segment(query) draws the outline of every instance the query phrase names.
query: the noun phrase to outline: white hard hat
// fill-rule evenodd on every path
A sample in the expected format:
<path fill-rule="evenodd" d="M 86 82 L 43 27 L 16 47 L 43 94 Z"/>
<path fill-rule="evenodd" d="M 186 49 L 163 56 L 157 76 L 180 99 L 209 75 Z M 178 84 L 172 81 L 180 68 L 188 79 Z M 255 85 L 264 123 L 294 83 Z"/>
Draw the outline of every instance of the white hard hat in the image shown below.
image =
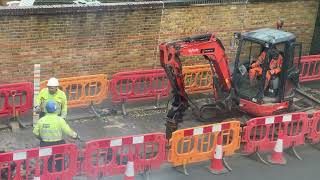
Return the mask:
<path fill-rule="evenodd" d="M 59 82 L 58 79 L 55 78 L 53 77 L 49 79 L 47 85 L 48 86 L 58 87 L 59 86 Z"/>

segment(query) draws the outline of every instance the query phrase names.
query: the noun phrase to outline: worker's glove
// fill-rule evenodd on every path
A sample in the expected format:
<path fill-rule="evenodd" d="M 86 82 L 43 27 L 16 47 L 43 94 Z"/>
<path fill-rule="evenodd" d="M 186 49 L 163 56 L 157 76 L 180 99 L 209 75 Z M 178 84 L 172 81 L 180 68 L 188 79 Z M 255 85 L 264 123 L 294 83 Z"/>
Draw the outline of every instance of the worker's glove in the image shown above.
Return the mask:
<path fill-rule="evenodd" d="M 73 138 L 76 140 L 80 140 L 81 139 L 79 135 L 77 133 L 76 137 Z"/>
<path fill-rule="evenodd" d="M 38 105 L 34 107 L 34 112 L 39 113 L 41 112 L 41 109 L 39 105 Z"/>

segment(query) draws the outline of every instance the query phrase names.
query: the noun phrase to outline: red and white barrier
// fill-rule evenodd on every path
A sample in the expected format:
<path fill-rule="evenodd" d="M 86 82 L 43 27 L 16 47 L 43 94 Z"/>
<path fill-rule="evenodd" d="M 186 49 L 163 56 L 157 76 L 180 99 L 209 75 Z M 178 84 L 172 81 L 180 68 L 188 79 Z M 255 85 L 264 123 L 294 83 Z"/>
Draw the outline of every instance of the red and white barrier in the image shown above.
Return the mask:
<path fill-rule="evenodd" d="M 76 163 L 78 156 L 78 150 L 75 144 L 64 144 L 54 146 L 39 148 L 35 148 L 27 150 L 17 151 L 0 154 L 0 165 L 1 179 L 5 178 L 7 180 L 12 179 L 16 180 L 31 179 L 43 179 L 47 180 L 66 179 L 72 179 L 76 175 L 77 167 Z M 57 171 L 57 161 L 60 161 L 61 169 Z M 65 164 L 69 164 L 66 168 Z M 51 164 L 48 163 L 51 162 Z"/>
<path fill-rule="evenodd" d="M 250 154 L 254 153 L 258 151 L 261 152 L 272 151 L 275 146 L 277 139 L 277 135 L 279 132 L 279 130 L 283 130 L 283 148 L 286 148 L 303 144 L 305 143 L 305 134 L 307 134 L 309 126 L 307 114 L 303 112 L 299 113 L 296 113 L 280 115 L 255 118 L 247 121 L 246 125 L 243 130 L 242 142 L 244 142 L 243 151 L 245 153 Z"/>
<path fill-rule="evenodd" d="M 132 178 L 131 174 L 142 172 L 149 169 L 155 169 L 160 168 L 161 164 L 163 164 L 166 158 L 165 148 L 166 144 L 166 139 L 164 133 L 150 133 L 152 134 L 147 134 L 114 138 L 110 138 L 91 141 L 87 142 L 84 152 L 84 159 L 85 157 L 84 165 L 87 177 L 94 179 L 101 175 L 106 176 L 123 175 L 127 172 L 127 178 Z M 131 162 L 131 156 L 133 161 Z M 101 162 L 99 163 L 93 163 L 95 162 Z"/>

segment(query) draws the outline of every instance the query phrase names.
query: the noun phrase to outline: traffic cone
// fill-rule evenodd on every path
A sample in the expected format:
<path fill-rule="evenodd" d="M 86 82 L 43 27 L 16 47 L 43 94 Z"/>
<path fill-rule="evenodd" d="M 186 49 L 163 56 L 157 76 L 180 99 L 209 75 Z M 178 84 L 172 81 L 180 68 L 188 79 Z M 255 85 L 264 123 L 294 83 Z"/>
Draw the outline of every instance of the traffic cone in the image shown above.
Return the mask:
<path fill-rule="evenodd" d="M 214 174 L 222 174 L 228 172 L 228 170 L 224 167 L 222 159 L 223 155 L 222 144 L 222 136 L 219 135 L 218 138 L 215 150 L 214 151 L 213 157 L 211 161 L 211 164 L 209 168 L 209 171 Z"/>
<path fill-rule="evenodd" d="M 134 180 L 134 163 L 132 159 L 132 156 L 129 156 L 129 157 L 126 167 L 125 175 L 124 180 Z"/>
<path fill-rule="evenodd" d="M 268 162 L 273 163 L 271 164 L 276 164 L 285 165 L 287 162 L 284 156 L 283 155 L 283 131 L 281 130 L 279 130 L 279 133 L 278 138 L 276 142 L 276 144 L 274 148 L 274 150 L 271 156 L 268 156 Z"/>

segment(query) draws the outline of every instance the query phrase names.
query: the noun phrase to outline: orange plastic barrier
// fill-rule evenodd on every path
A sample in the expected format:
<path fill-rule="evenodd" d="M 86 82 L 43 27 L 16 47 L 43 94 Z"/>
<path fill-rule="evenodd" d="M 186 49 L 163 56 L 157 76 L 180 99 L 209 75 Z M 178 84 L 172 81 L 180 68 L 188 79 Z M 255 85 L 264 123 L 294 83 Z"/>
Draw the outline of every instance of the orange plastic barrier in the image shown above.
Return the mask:
<path fill-rule="evenodd" d="M 217 141 L 218 135 L 222 135 L 223 141 L 223 152 L 224 156 L 229 156 L 234 154 L 235 150 L 240 148 L 240 121 L 230 121 L 221 123 L 202 126 L 191 128 L 184 129 L 175 131 L 172 135 L 172 137 L 169 142 L 171 148 L 168 155 L 168 162 L 170 162 L 175 166 L 184 165 L 188 164 L 207 160 L 212 159 L 212 155 L 217 145 Z"/>
<path fill-rule="evenodd" d="M 35 148 L 27 150 L 22 150 L 0 154 L 0 179 L 11 180 L 20 180 L 31 179 L 38 180 L 42 179 L 51 180 L 58 180 L 56 179 L 67 180 L 72 179 L 76 174 L 77 169 L 78 147 L 74 144 L 62 144 L 64 145 L 59 145 L 39 148 Z"/>
<path fill-rule="evenodd" d="M 320 141 L 320 123 L 319 125 L 320 121 L 320 111 L 318 111 L 313 114 L 313 116 L 312 121 L 310 127 L 310 131 L 308 135 L 308 138 L 312 140 L 312 143 L 319 143 Z"/>
<path fill-rule="evenodd" d="M 207 65 L 203 65 L 187 66 L 183 67 L 184 80 L 185 86 L 185 91 L 189 94 L 201 93 L 210 92 L 213 90 L 213 85 L 211 69 L 209 64 Z"/>
<path fill-rule="evenodd" d="M 100 104 L 103 100 L 107 98 L 108 89 L 109 85 L 109 82 L 104 74 L 97 74 L 99 75 L 94 75 L 84 76 L 65 78 L 59 79 L 60 85 L 60 89 L 64 91 L 66 94 L 68 101 L 68 107 L 78 107 L 90 105 L 92 103 L 96 104 Z M 41 89 L 45 87 L 46 87 L 47 81 L 43 81 L 45 82 L 41 82 Z"/>

